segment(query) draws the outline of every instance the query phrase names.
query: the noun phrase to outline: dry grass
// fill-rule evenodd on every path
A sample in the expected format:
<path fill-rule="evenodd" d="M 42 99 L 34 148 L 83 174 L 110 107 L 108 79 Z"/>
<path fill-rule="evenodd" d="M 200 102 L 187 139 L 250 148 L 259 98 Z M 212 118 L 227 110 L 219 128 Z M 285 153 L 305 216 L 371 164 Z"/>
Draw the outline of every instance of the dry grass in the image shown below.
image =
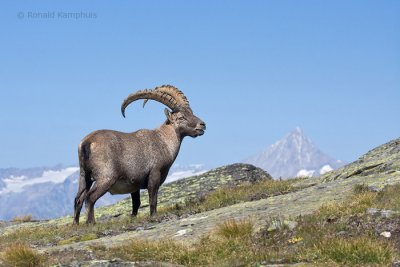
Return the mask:
<path fill-rule="evenodd" d="M 377 204 L 388 195 L 394 197 L 394 190 L 388 188 L 380 197 L 378 193 L 366 190 L 364 186 L 355 188 L 354 194 L 342 203 L 331 203 L 323 206 L 313 214 L 297 217 L 298 226 L 292 230 L 287 227 L 274 227 L 273 231 L 268 225 L 258 233 L 253 233 L 253 224 L 248 220 L 229 220 L 218 225 L 212 232 L 190 247 L 168 240 L 154 242 L 142 241 L 137 240 L 129 244 L 106 251 L 97 251 L 99 257 L 117 257 L 128 260 L 155 260 L 190 266 L 247 266 L 262 262 L 279 263 L 307 262 L 325 266 L 339 265 L 343 266 L 388 265 L 399 255 L 393 243 L 389 240 L 383 240 L 373 231 L 349 225 L 351 218 L 365 216 L 365 210 Z M 346 232 L 344 236 L 338 235 L 339 232 Z"/>
<path fill-rule="evenodd" d="M 21 243 L 15 243 L 8 247 L 4 252 L 2 256 L 2 261 L 5 266 L 20 267 L 36 267 L 44 265 L 44 258 L 38 253 L 32 249 L 28 245 Z"/>
<path fill-rule="evenodd" d="M 26 215 L 21 215 L 14 217 L 12 221 L 14 222 L 18 222 L 22 223 L 23 222 L 28 222 L 32 221 L 32 215 L 30 214 Z"/>
<path fill-rule="evenodd" d="M 394 184 L 396 185 L 387 186 L 381 191 L 377 194 L 376 205 L 377 208 L 386 209 L 388 209 L 400 212 L 400 199 L 399 195 L 400 189 L 400 184 Z"/>
<path fill-rule="evenodd" d="M 95 225 L 87 225 L 83 224 L 78 226 L 70 224 L 64 225 L 51 225 L 26 227 L 22 227 L 0 236 L 0 250 L 15 242 L 26 243 L 41 246 L 49 245 L 66 244 L 87 240 L 95 239 L 102 236 L 108 235 L 111 233 L 117 234 L 127 230 L 127 228 L 132 227 L 136 224 L 140 225 L 147 218 L 140 218 L 134 219 L 128 218 L 120 219 L 116 220 L 111 220 L 106 222 L 102 222 Z"/>
<path fill-rule="evenodd" d="M 219 225 L 215 230 L 216 235 L 208 235 L 203 238 L 193 246 L 189 246 L 170 240 L 164 240 L 152 242 L 148 241 L 135 240 L 128 244 L 106 250 L 99 249 L 95 250 L 98 256 L 103 258 L 116 257 L 132 261 L 138 261 L 151 260 L 181 264 L 187 266 L 236 266 L 244 264 L 250 264 L 255 255 L 251 245 L 253 224 L 247 220 L 242 220 L 238 221 L 230 220 Z"/>
<path fill-rule="evenodd" d="M 266 225 L 264 229 L 255 233 L 251 220 L 228 220 L 217 225 L 215 229 L 194 244 L 190 246 L 170 240 L 150 241 L 134 240 L 127 244 L 106 250 L 100 247 L 92 248 L 98 259 L 120 258 L 124 260 L 135 261 L 151 260 L 191 266 L 252 266 L 260 262 L 277 263 L 309 262 L 318 265 L 340 265 L 344 266 L 361 265 L 387 265 L 399 256 L 399 252 L 390 240 L 380 238 L 373 228 L 362 228 L 355 224 L 351 224 L 353 218 L 357 218 L 363 222 L 367 220 L 366 209 L 371 207 L 382 208 L 400 207 L 400 185 L 389 186 L 379 193 L 371 192 L 366 185 L 354 186 L 354 193 L 342 203 L 329 203 L 320 207 L 317 211 L 312 214 L 295 218 L 298 224 L 293 230 L 288 227 L 270 227 Z M 218 190 L 200 198 L 196 201 L 192 200 L 182 205 L 170 207 L 162 211 L 159 216 L 169 213 L 180 214 L 199 212 L 240 202 L 262 198 L 273 195 L 289 192 L 293 189 L 289 181 L 266 181 L 252 185 L 244 185 L 234 188 L 227 188 Z M 150 221 L 147 217 L 132 220 L 124 219 L 117 219 L 113 221 L 100 223 L 94 226 L 66 226 L 39 228 L 35 230 L 27 229 L 13 236 L 9 234 L 7 241 L 18 240 L 29 242 L 30 239 L 66 243 L 77 242 L 101 237 L 104 232 L 117 231 L 126 231 L 130 229 L 136 224 Z M 0 236 L 0 243 L 4 242 L 4 236 Z"/>
<path fill-rule="evenodd" d="M 377 193 L 373 192 L 368 192 L 358 193 L 360 194 L 355 194 L 342 203 L 329 203 L 324 205 L 320 207 L 317 214 L 323 218 L 338 218 L 346 216 L 352 214 L 360 214 L 365 212 L 369 207 L 373 206 L 377 196 Z"/>
<path fill-rule="evenodd" d="M 336 238 L 327 239 L 315 245 L 315 252 L 321 256 L 321 260 L 332 261 L 348 266 L 361 265 L 388 265 L 392 263 L 396 254 L 394 246 L 387 242 L 379 240 L 376 237 L 364 236 L 359 237 L 343 238 L 334 237 Z"/>
<path fill-rule="evenodd" d="M 218 225 L 216 230 L 216 234 L 217 234 L 224 237 L 229 239 L 234 238 L 246 238 L 251 236 L 253 232 L 253 223 L 248 219 L 244 219 L 240 220 L 230 219 Z"/>
<path fill-rule="evenodd" d="M 213 209 L 230 205 L 235 203 L 263 198 L 273 195 L 283 194 L 294 190 L 293 184 L 296 180 L 288 181 L 271 181 L 267 180 L 253 184 L 246 184 L 236 187 L 222 188 L 198 198 L 189 200 L 183 205 L 172 205 L 168 207 L 160 208 L 157 218 L 150 218 L 147 216 L 140 216 L 136 218 L 119 218 L 104 222 L 98 222 L 95 226 L 90 225 L 88 226 L 84 224 L 78 226 L 72 225 L 53 225 L 26 227 L 10 232 L 9 234 L 0 236 L 0 249 L 14 242 L 27 242 L 37 245 L 47 245 L 68 244 L 83 241 L 82 237 L 88 240 L 95 239 L 100 237 L 118 234 L 150 222 L 154 223 L 170 215 L 176 215 L 191 214 Z"/>
<path fill-rule="evenodd" d="M 208 194 L 187 200 L 184 204 L 179 204 L 164 208 L 163 211 L 169 213 L 173 213 L 179 215 L 187 213 L 193 214 L 228 206 L 242 202 L 258 200 L 272 196 L 284 194 L 301 189 L 293 186 L 294 183 L 298 181 L 298 179 L 291 179 L 282 181 L 270 180 L 262 181 L 252 184 L 244 184 L 234 187 L 227 187 L 218 189 Z"/>

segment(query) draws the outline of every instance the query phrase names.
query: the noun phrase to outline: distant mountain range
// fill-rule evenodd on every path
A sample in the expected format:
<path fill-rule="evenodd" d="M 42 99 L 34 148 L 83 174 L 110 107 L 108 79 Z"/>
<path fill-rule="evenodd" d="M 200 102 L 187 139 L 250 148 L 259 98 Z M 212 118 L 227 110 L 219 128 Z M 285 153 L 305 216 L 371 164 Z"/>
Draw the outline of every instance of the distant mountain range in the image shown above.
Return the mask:
<path fill-rule="evenodd" d="M 79 167 L 66 167 L 59 165 L 52 167 L 43 167 L 24 169 L 12 168 L 0 169 L 0 220 L 10 220 L 19 215 L 25 215 L 30 214 L 36 219 L 49 219 L 73 213 L 73 203 L 78 187 L 79 171 Z M 200 174 L 206 171 L 205 166 L 198 164 L 184 166 L 176 164 L 170 169 L 170 174 L 167 178 L 166 183 L 178 180 L 183 178 Z M 107 194 L 99 199 L 96 205 L 101 206 L 113 204 L 130 195 L 115 195 Z"/>
<path fill-rule="evenodd" d="M 299 176 L 317 176 L 325 173 L 344 165 L 344 163 L 340 160 L 336 160 L 321 151 L 312 143 L 310 139 L 306 137 L 302 129 L 297 126 L 293 131 L 280 140 L 258 153 L 242 161 L 246 163 L 252 164 L 265 170 L 276 179 L 281 178 L 289 178 Z"/>

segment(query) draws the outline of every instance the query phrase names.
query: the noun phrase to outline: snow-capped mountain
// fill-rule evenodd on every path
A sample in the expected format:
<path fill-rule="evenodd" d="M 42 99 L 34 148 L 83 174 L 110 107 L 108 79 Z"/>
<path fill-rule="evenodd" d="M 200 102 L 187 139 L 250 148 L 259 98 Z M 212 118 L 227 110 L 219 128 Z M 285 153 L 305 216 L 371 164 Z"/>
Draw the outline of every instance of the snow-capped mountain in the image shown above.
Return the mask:
<path fill-rule="evenodd" d="M 334 159 L 322 152 L 312 143 L 310 139 L 305 136 L 302 130 L 297 126 L 293 131 L 280 140 L 273 144 L 269 147 L 257 154 L 243 161 L 249 163 L 261 168 L 262 168 L 272 175 L 275 179 L 280 178 L 287 178 L 299 176 L 317 176 L 325 173 L 344 165 L 342 161 Z"/>
<path fill-rule="evenodd" d="M 175 181 L 185 178 L 197 175 L 204 173 L 210 169 L 206 168 L 203 164 L 192 164 L 185 166 L 178 163 L 175 163 L 171 168 L 169 172 L 169 174 L 165 182 L 165 183 L 169 183 Z"/>
<path fill-rule="evenodd" d="M 59 165 L 51 168 L 44 167 L 25 169 L 10 168 L 6 169 L 0 169 L 0 220 L 10 220 L 19 215 L 25 215 L 30 214 L 36 219 L 46 219 L 58 217 L 73 213 L 73 203 L 78 187 L 79 171 L 79 167 L 64 167 Z M 206 171 L 204 166 L 200 164 L 194 164 L 186 166 L 176 164 L 170 169 L 170 174 L 167 178 L 166 183 L 185 178 L 191 176 L 200 174 Z M 130 195 L 116 195 L 106 194 L 97 201 L 96 206 L 101 206 L 113 204 Z"/>

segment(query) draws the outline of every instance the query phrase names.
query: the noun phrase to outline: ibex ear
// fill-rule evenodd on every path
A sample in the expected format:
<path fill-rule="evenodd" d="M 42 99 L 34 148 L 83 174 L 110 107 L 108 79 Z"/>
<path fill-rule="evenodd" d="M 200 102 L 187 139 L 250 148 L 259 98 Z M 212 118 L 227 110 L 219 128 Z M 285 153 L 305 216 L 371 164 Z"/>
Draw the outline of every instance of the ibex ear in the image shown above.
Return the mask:
<path fill-rule="evenodd" d="M 171 112 L 166 108 L 165 107 L 164 112 L 168 121 L 171 121 L 171 118 L 170 120 L 171 116 Z"/>

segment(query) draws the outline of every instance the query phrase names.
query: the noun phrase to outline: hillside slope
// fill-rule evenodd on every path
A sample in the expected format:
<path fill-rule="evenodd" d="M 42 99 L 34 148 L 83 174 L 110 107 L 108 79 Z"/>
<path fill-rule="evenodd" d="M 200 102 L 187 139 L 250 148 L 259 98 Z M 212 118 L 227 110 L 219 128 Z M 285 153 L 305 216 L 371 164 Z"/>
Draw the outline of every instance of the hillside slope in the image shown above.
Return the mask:
<path fill-rule="evenodd" d="M 375 180 L 375 184 L 381 182 L 381 187 L 393 179 L 397 180 L 397 178 L 400 174 L 400 138 L 391 141 L 371 150 L 354 162 L 343 167 L 337 170 L 324 175 L 319 178 L 322 182 L 345 179 L 353 177 L 363 177 L 367 180 Z"/>
<path fill-rule="evenodd" d="M 238 163 L 217 168 L 196 176 L 191 177 L 169 183 L 161 186 L 158 197 L 158 207 L 161 207 L 178 203 L 184 203 L 186 199 L 194 198 L 203 194 L 225 186 L 234 186 L 248 182 L 253 183 L 257 181 L 268 180 L 272 180 L 272 177 L 266 172 L 261 169 L 248 164 L 240 164 Z M 127 197 L 116 204 L 102 207 L 96 209 L 96 216 L 101 220 L 122 215 L 129 215 L 131 212 L 131 198 Z M 148 194 L 146 189 L 141 194 L 141 206 L 138 212 L 147 214 L 149 211 Z"/>
<path fill-rule="evenodd" d="M 253 219 L 257 227 L 265 226 L 271 219 L 279 217 L 288 219 L 292 219 L 297 216 L 311 213 L 324 204 L 331 202 L 339 202 L 345 200 L 352 192 L 355 185 L 363 184 L 379 191 L 385 186 L 400 182 L 400 139 L 396 139 L 369 152 L 356 161 L 342 168 L 325 175 L 320 178 L 311 178 L 299 181 L 296 185 L 300 190 L 290 193 L 250 202 L 239 203 L 234 205 L 197 214 L 176 221 L 174 220 L 155 224 L 146 231 L 140 230 L 110 238 L 105 238 L 73 245 L 75 250 L 90 245 L 96 245 L 113 246 L 124 240 L 130 240 L 136 238 L 156 239 L 163 238 L 170 238 L 191 243 L 194 242 L 220 222 L 229 219 L 239 219 L 249 217 Z M 183 189 L 199 178 L 194 177 L 173 186 L 173 190 L 166 188 L 167 195 L 172 191 L 180 192 L 179 186 L 183 186 L 180 197 L 175 199 L 161 202 L 170 203 L 184 199 L 184 195 L 193 196 L 194 191 Z M 237 167 L 243 168 L 242 165 L 234 165 L 236 169 L 231 166 L 221 168 L 222 172 L 210 171 L 211 177 L 216 173 L 224 180 L 226 170 L 234 170 L 238 171 Z M 103 209 L 102 214 L 115 211 L 120 204 Z M 242 175 L 232 181 L 243 181 Z M 178 234 L 179 230 L 184 230 L 184 234 Z M 189 187 L 200 188 L 197 184 Z M 207 174 L 199 180 L 206 179 Z M 207 187 L 213 188 L 214 184 Z M 124 206 L 130 206 L 126 202 Z"/>
<path fill-rule="evenodd" d="M 341 203 L 354 194 L 354 189 L 359 188 L 369 198 L 378 196 L 374 191 L 379 191 L 389 185 L 400 184 L 400 139 L 396 139 L 372 150 L 356 161 L 321 177 L 295 180 L 293 189 L 277 195 L 268 195 L 256 198 L 252 201 L 237 201 L 232 204 L 198 212 L 163 217 L 138 224 L 125 225 L 123 230 L 115 232 L 107 230 L 101 230 L 109 223 L 118 223 L 121 214 L 130 214 L 130 203 L 128 199 L 109 207 L 100 208 L 96 210 L 98 221 L 105 221 L 105 226 L 97 226 L 92 230 L 97 233 L 93 240 L 60 242 L 56 244 L 41 245 L 40 251 L 58 255 L 73 251 L 87 259 L 94 259 L 91 251 L 95 248 L 105 251 L 118 247 L 122 244 L 126 244 L 133 240 L 168 240 L 190 245 L 196 244 L 204 237 L 224 221 L 250 219 L 256 231 L 260 231 L 275 221 L 285 222 L 290 229 L 295 228 L 304 216 L 311 215 L 323 205 Z M 234 187 L 245 182 L 253 182 L 257 180 L 268 181 L 272 178 L 261 170 L 250 165 L 235 164 L 214 170 L 206 174 L 165 186 L 160 201 L 161 206 L 170 206 L 176 203 L 183 203 L 186 198 L 195 198 L 204 193 L 225 186 Z M 365 217 L 364 213 L 358 213 L 346 220 L 355 220 L 355 231 L 361 231 L 357 225 L 372 224 L 379 237 L 380 232 L 389 230 L 393 232 L 394 240 L 400 240 L 400 230 L 397 223 L 387 222 L 375 217 Z M 9 235 L 23 227 L 52 227 L 70 221 L 71 217 L 49 222 L 30 223 L 3 228 L 0 238 Z M 330 223 L 335 223 L 338 217 L 328 215 Z M 363 204 L 364 210 L 371 205 L 372 200 L 368 200 L 367 204 Z M 384 211 L 390 215 L 400 211 Z M 147 214 L 146 206 L 140 213 Z M 143 203 L 147 197 L 144 193 L 142 197 Z M 384 203 L 386 208 L 394 204 Z M 325 227 L 326 221 L 317 227 Z M 346 229 L 339 224 L 338 229 Z M 335 208 L 327 211 L 335 212 Z M 344 217 L 346 213 L 338 213 Z M 342 208 L 350 205 L 346 203 Z M 344 235 L 341 230 L 338 234 Z M 338 222 L 345 219 L 339 218 Z M 355 235 L 349 234 L 350 238 Z"/>
<path fill-rule="evenodd" d="M 331 172 L 319 178 L 310 178 L 297 183 L 298 188 L 305 187 L 303 190 L 256 201 L 242 203 L 195 215 L 178 222 L 170 222 L 162 223 L 145 232 L 138 231 L 126 236 L 127 240 L 133 237 L 152 238 L 168 237 L 193 241 L 194 237 L 199 237 L 217 223 L 225 219 L 251 216 L 262 225 L 272 217 L 280 216 L 287 218 L 312 212 L 325 203 L 344 200 L 351 191 L 354 185 L 363 184 L 380 189 L 386 185 L 400 182 L 400 138 L 390 142 L 370 151 L 358 160 L 339 169 Z M 238 184 L 244 180 L 243 175 L 239 170 L 244 169 L 246 174 L 249 167 L 258 173 L 251 172 L 251 180 L 258 178 L 256 173 L 264 175 L 261 171 L 249 165 L 245 166 L 238 164 L 233 166 L 223 167 L 199 176 L 186 179 L 170 185 L 166 185 L 160 193 L 160 204 L 182 202 L 185 198 L 194 196 L 200 192 L 206 192 L 211 189 L 232 182 Z M 129 198 L 115 205 L 99 209 L 103 215 L 108 214 L 116 215 L 115 211 L 129 213 L 130 207 Z M 188 230 L 189 235 L 183 235 L 175 236 L 176 232 L 182 229 L 182 225 L 187 225 L 186 221 L 203 221 L 203 223 L 190 223 L 192 229 Z M 207 179 L 212 177 L 218 177 L 217 180 Z M 97 244 L 102 240 L 92 241 Z M 124 234 L 116 239 L 124 238 Z M 262 179 L 269 179 L 268 176 Z"/>

